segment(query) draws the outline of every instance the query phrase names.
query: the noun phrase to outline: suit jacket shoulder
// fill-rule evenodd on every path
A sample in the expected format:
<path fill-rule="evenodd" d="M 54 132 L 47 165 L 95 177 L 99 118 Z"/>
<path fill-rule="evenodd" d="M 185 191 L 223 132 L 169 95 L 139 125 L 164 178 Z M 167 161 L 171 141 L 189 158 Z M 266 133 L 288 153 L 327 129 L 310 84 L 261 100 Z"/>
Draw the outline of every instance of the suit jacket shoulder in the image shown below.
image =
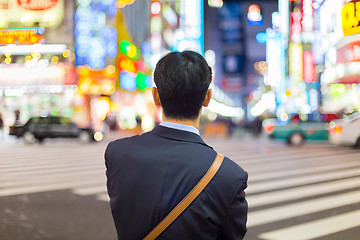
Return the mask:
<path fill-rule="evenodd" d="M 152 131 L 141 135 L 114 141 L 107 146 L 105 153 L 105 160 L 107 171 L 107 185 L 112 213 L 119 239 L 141 239 L 148 233 L 185 197 L 207 171 L 215 158 L 217 153 L 196 134 L 179 130 L 158 126 Z M 225 158 L 221 167 L 212 180 L 194 202 L 160 235 L 158 239 L 189 239 L 204 240 L 215 239 L 220 236 L 225 222 L 230 222 L 226 219 L 231 218 L 231 209 L 238 195 L 246 188 L 247 174 L 240 166 L 228 158 Z M 238 225 L 236 221 L 230 223 L 245 235 L 246 227 Z M 244 211 L 247 212 L 247 206 L 243 205 Z M 239 216 L 241 218 L 246 220 L 246 216 Z"/>

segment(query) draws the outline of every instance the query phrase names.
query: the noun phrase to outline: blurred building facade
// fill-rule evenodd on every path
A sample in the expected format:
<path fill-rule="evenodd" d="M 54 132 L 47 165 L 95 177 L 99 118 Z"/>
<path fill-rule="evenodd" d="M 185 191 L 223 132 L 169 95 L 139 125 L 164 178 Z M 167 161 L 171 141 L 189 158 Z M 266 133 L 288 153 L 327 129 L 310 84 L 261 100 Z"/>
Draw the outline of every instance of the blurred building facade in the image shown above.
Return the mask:
<path fill-rule="evenodd" d="M 63 114 L 69 117 L 72 113 L 71 104 L 74 92 L 77 90 L 74 63 L 75 58 L 73 45 L 74 39 L 74 16 L 75 6 L 74 1 L 67 0 L 47 1 L 24 1 L 2 0 L 0 4 L 0 110 L 7 126 L 13 124 L 16 118 L 23 122 L 33 115 Z"/>
<path fill-rule="evenodd" d="M 70 116 L 80 124 L 101 126 L 104 121 L 111 118 L 122 128 L 136 127 L 136 117 L 141 116 L 148 120 L 143 122 L 147 129 L 155 124 L 154 114 L 158 119 L 162 114 L 152 104 L 150 89 L 154 84 L 151 77 L 153 68 L 161 56 L 170 51 L 194 50 L 205 56 L 213 70 L 214 76 L 213 86 L 214 98 L 209 111 L 220 115 L 241 117 L 245 114 L 254 117 L 268 113 L 281 117 L 294 113 L 353 111 L 358 110 L 360 105 L 359 57 L 360 41 L 359 23 L 357 19 L 358 1 L 340 0 L 272 0 L 260 1 L 204 0 L 153 0 L 149 1 L 117 0 L 98 1 L 94 0 L 60 0 L 48 1 L 32 0 L 24 1 L 0 0 L 0 112 L 4 113 L 6 125 L 11 125 L 15 118 L 14 111 L 19 111 L 22 122 L 34 115 L 61 115 Z"/>
<path fill-rule="evenodd" d="M 251 114 L 247 112 L 252 105 L 253 97 L 263 85 L 263 77 L 262 72 L 255 68 L 255 65 L 264 64 L 266 59 L 266 39 L 263 38 L 266 34 L 266 29 L 272 27 L 272 13 L 277 11 L 278 6 L 276 1 L 269 0 L 265 1 L 208 1 L 205 5 L 205 49 L 214 51 L 216 56 L 215 61 L 215 84 L 234 100 L 235 105 L 243 107 L 247 116 L 251 118 Z M 220 2 L 222 4 L 214 4 Z"/>
<path fill-rule="evenodd" d="M 322 33 L 324 37 L 322 42 L 324 49 L 324 69 L 321 75 L 321 89 L 323 97 L 323 108 L 328 111 L 342 111 L 348 113 L 355 111 L 359 111 L 360 107 L 360 57 L 359 53 L 360 45 L 360 32 L 359 21 L 357 17 L 357 12 L 360 11 L 360 7 L 357 1 L 340 1 L 326 0 L 322 5 L 320 9 L 322 22 Z"/>
<path fill-rule="evenodd" d="M 288 115 L 298 113 L 309 114 L 314 112 L 329 113 L 344 112 L 348 113 L 359 110 L 359 92 L 358 63 L 357 54 L 359 34 L 357 20 L 355 20 L 357 1 L 334 0 L 294 0 L 290 1 L 284 0 L 278 0 L 278 11 L 273 13 L 272 20 L 272 27 L 266 30 L 266 38 L 267 52 L 266 63 L 267 67 L 264 76 L 264 87 L 261 97 L 251 110 L 254 115 L 264 114 L 269 111 L 280 119 L 287 120 Z"/>

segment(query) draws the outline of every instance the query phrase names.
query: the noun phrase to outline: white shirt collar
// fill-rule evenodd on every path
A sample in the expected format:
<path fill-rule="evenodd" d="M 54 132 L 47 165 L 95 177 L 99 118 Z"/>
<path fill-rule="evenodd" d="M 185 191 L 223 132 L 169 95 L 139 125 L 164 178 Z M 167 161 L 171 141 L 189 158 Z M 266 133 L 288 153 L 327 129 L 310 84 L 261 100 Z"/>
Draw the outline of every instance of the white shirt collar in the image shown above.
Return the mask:
<path fill-rule="evenodd" d="M 162 126 L 175 129 L 186 131 L 194 133 L 198 135 L 200 135 L 199 130 L 193 126 L 182 124 L 170 122 L 164 121 L 163 121 L 159 124 Z"/>

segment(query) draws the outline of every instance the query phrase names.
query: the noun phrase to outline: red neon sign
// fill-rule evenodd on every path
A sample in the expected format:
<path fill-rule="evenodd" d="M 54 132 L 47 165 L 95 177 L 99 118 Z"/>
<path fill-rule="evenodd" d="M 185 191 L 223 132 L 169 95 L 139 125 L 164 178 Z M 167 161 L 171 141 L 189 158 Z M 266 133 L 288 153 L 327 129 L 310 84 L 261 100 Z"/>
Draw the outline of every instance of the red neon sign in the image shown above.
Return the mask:
<path fill-rule="evenodd" d="M 316 77 L 315 66 L 314 57 L 312 51 L 304 51 L 303 56 L 303 77 L 305 82 L 307 83 L 314 82 L 316 81 Z"/>
<path fill-rule="evenodd" d="M 18 2 L 19 6 L 27 10 L 37 11 L 41 11 L 49 9 L 55 6 L 58 2 L 58 0 L 18 0 Z"/>
<path fill-rule="evenodd" d="M 292 12 L 291 15 L 290 29 L 290 33 L 293 39 L 292 40 L 299 38 L 302 30 L 302 26 L 301 19 L 302 21 L 302 16 L 301 12 Z M 294 41 L 297 42 L 299 41 Z"/>
<path fill-rule="evenodd" d="M 338 49 L 337 50 L 337 63 L 360 62 L 360 42 L 359 40 L 350 43 Z"/>
<path fill-rule="evenodd" d="M 314 27 L 313 13 L 314 11 L 312 4 L 313 4 L 313 0 L 303 0 L 302 3 L 302 15 L 303 13 L 302 19 L 302 23 L 303 31 L 307 32 L 310 31 L 310 32 L 313 31 Z"/>

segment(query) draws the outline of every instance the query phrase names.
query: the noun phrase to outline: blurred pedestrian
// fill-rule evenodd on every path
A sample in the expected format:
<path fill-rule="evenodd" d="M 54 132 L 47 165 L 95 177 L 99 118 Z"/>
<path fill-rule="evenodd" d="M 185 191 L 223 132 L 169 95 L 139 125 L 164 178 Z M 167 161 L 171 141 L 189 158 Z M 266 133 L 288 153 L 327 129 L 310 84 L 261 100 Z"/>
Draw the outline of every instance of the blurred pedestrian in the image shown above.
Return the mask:
<path fill-rule="evenodd" d="M 162 107 L 162 122 L 151 131 L 139 135 L 113 141 L 106 147 L 105 156 L 107 186 L 112 214 L 119 239 L 142 239 L 158 225 L 189 193 L 204 175 L 212 164 L 220 159 L 219 170 L 212 179 L 189 206 L 160 234 L 158 239 L 184 240 L 235 239 L 243 239 L 246 232 L 246 225 L 248 208 L 244 191 L 247 186 L 247 173 L 237 164 L 226 157 L 221 161 L 222 157 L 217 154 L 214 149 L 205 143 L 199 134 L 199 123 L 202 106 L 207 107 L 211 98 L 212 91 L 209 87 L 211 80 L 211 70 L 205 60 L 200 54 L 191 51 L 173 52 L 166 55 L 157 63 L 154 74 L 155 88 L 151 88 L 155 104 Z M 149 236 L 144 239 L 155 239 Z"/>
<path fill-rule="evenodd" d="M 142 120 L 141 116 L 136 116 L 135 119 L 136 123 L 135 132 L 137 134 L 141 134 L 142 132 Z"/>
<path fill-rule="evenodd" d="M 253 121 L 253 132 L 256 137 L 259 137 L 261 135 L 262 129 L 262 120 L 261 116 L 257 116 Z"/>
<path fill-rule="evenodd" d="M 21 125 L 20 118 L 20 110 L 16 110 L 14 111 L 15 119 L 14 126 L 20 126 Z"/>
<path fill-rule="evenodd" d="M 5 135 L 4 130 L 4 121 L 2 117 L 2 115 L 0 112 L 0 140 L 3 140 Z"/>

